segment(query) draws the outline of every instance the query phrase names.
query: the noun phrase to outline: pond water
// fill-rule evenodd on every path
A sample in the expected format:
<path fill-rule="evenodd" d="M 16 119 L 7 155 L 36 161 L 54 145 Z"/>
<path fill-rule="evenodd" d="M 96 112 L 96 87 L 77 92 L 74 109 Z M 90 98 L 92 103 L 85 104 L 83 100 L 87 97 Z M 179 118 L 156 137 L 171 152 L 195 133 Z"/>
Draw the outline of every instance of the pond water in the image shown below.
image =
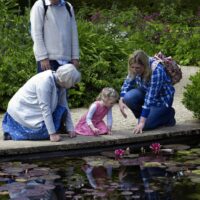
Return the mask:
<path fill-rule="evenodd" d="M 191 147 L 186 145 L 177 144 L 160 146 L 157 142 L 148 147 L 142 148 L 139 152 L 132 149 L 120 149 L 113 151 L 107 151 L 97 155 L 75 158 L 77 157 L 67 157 L 50 159 L 34 160 L 28 163 L 20 162 L 8 162 L 0 163 L 0 199 L 25 200 L 65 200 L 69 199 L 78 200 L 91 200 L 95 199 L 104 200 L 126 200 L 131 199 L 154 200 L 196 200 L 200 199 L 200 146 Z"/>

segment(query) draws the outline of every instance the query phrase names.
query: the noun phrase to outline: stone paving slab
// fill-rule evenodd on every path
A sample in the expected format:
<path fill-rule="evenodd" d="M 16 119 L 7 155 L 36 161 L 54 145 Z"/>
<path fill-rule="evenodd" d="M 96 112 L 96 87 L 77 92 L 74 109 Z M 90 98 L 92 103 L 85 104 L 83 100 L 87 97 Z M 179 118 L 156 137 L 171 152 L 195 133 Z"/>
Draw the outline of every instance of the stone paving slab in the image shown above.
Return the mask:
<path fill-rule="evenodd" d="M 161 128 L 151 131 L 147 131 L 142 134 L 134 135 L 132 133 L 133 128 L 136 124 L 136 120 L 130 110 L 126 110 L 128 115 L 127 119 L 123 118 L 120 112 L 117 103 L 113 108 L 113 134 L 98 137 L 78 136 L 72 139 L 66 135 L 62 135 L 62 141 L 57 143 L 53 143 L 49 141 L 2 141 L 2 128 L 0 125 L 0 156 L 5 156 L 36 153 L 47 152 L 65 151 L 76 150 L 86 150 L 90 148 L 110 147 L 124 144 L 128 144 L 132 143 L 134 145 L 141 142 L 154 141 L 177 138 L 197 136 L 198 137 L 200 133 L 200 121 L 193 119 L 193 115 L 191 111 L 187 110 L 181 102 L 185 85 L 190 81 L 188 79 L 191 74 L 195 73 L 200 69 L 196 67 L 182 67 L 183 74 L 183 78 L 180 83 L 176 84 L 176 92 L 174 102 L 174 107 L 176 111 L 176 115 L 177 125 L 174 127 L 165 127 Z M 71 109 L 73 120 L 75 124 L 80 118 L 81 115 L 87 111 L 87 108 L 79 108 L 75 109 Z M 0 124 L 2 120 L 2 114 L 0 114 Z"/>
<path fill-rule="evenodd" d="M 53 143 L 49 141 L 0 141 L 0 155 L 3 156 L 25 154 L 48 152 L 64 151 L 73 150 L 86 150 L 90 148 L 113 147 L 119 145 L 131 144 L 132 146 L 137 145 L 137 143 L 141 143 L 152 141 L 156 141 L 158 142 L 167 139 L 173 140 L 173 138 L 178 137 L 182 138 L 183 137 L 200 136 L 200 129 L 199 122 L 186 123 L 173 127 L 165 127 L 155 130 L 151 131 L 147 131 L 141 134 L 134 135 L 131 130 L 124 130 L 114 131 L 112 135 L 105 135 L 97 137 L 93 136 L 78 136 L 75 138 L 70 138 L 65 134 L 62 135 L 62 141 L 57 143 Z"/>

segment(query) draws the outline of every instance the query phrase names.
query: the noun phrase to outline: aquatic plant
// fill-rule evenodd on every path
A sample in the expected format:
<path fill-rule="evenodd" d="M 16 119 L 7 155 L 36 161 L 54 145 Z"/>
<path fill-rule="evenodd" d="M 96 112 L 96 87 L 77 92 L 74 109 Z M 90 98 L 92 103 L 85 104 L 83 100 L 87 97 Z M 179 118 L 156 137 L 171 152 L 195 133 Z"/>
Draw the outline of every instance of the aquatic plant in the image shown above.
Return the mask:
<path fill-rule="evenodd" d="M 158 154 L 159 154 L 161 146 L 160 143 L 153 143 L 150 145 L 150 149 L 151 149 L 153 153 Z"/>
<path fill-rule="evenodd" d="M 122 158 L 125 152 L 125 150 L 121 149 L 116 149 L 115 152 L 115 156 L 118 158 Z"/>

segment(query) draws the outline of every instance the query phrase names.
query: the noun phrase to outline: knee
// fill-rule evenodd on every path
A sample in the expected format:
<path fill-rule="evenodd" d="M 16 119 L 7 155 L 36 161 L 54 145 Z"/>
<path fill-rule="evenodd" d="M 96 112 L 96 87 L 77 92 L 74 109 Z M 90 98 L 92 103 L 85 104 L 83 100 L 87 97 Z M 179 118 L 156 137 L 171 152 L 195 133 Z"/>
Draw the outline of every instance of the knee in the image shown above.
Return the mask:
<path fill-rule="evenodd" d="M 135 105 L 142 104 L 144 100 L 144 94 L 138 89 L 134 89 L 126 93 L 123 99 L 124 103 L 128 105 Z"/>
<path fill-rule="evenodd" d="M 128 93 L 126 93 L 123 99 L 123 102 L 128 105 L 131 104 L 132 104 L 133 96 Z"/>

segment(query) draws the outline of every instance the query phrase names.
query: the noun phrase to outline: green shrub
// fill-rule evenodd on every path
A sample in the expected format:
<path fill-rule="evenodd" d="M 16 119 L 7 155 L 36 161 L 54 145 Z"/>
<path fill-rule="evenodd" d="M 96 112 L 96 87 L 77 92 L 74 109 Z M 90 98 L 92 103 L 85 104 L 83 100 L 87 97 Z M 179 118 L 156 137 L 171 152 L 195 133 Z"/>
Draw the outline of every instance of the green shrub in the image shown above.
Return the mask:
<path fill-rule="evenodd" d="M 199 58 L 200 52 L 199 33 L 200 29 L 199 24 L 199 15 L 194 16 L 191 12 L 182 11 L 176 16 L 178 4 L 172 4 L 167 0 L 163 0 L 163 5 L 158 1 L 150 1 L 154 4 L 151 10 L 148 0 L 144 3 L 137 0 L 131 1 L 126 1 L 126 5 L 121 1 L 107 1 L 104 6 L 101 1 L 90 1 L 77 1 L 78 5 L 86 5 L 79 8 L 76 17 L 78 25 L 80 48 L 80 60 L 81 64 L 80 69 L 82 73 L 82 79 L 78 89 L 73 89 L 69 91 L 70 99 L 69 103 L 71 107 L 75 107 L 86 106 L 93 101 L 103 87 L 111 86 L 119 91 L 124 78 L 127 73 L 127 63 L 128 55 L 137 49 L 144 49 L 150 56 L 161 50 L 164 54 L 172 56 L 180 65 L 195 65 L 200 66 L 200 62 Z M 0 0 L 0 11 L 1 15 L 0 22 L 0 83 L 0 109 L 6 109 L 7 103 L 12 96 L 30 77 L 36 73 L 36 68 L 35 59 L 32 50 L 33 43 L 29 33 L 29 13 L 28 9 L 22 17 L 15 3 L 18 0 Z M 154 5 L 160 5 L 159 13 L 154 8 L 158 7 Z M 131 7 L 128 2 L 135 4 Z M 142 7 L 145 7 L 145 11 L 143 11 Z"/>
<path fill-rule="evenodd" d="M 12 96 L 26 81 L 29 78 L 35 73 L 35 60 L 33 56 L 32 49 L 32 43 L 31 38 L 28 32 L 27 25 L 27 16 L 20 16 L 18 13 L 18 8 L 16 4 L 15 5 L 15 0 L 9 0 L 5 2 L 4 0 L 0 0 L 0 11 L 1 15 L 0 22 L 0 36 L 1 34 L 0 41 L 1 45 L 0 46 L 0 83 L 1 81 L 0 88 L 0 109 L 6 109 L 8 102 Z"/>
<path fill-rule="evenodd" d="M 117 39 L 110 35 L 105 32 L 104 26 L 98 24 L 98 26 L 84 20 L 78 20 L 78 24 L 80 49 L 80 55 L 81 65 L 80 69 L 82 74 L 82 81 L 79 85 L 80 89 L 76 91 L 72 90 L 69 92 L 70 96 L 70 102 L 74 106 L 81 106 L 90 104 L 95 98 L 104 86 L 105 87 L 109 86 L 113 87 L 119 91 L 124 78 L 127 71 L 127 54 L 125 48 L 126 45 L 124 41 L 117 38 Z"/>
<path fill-rule="evenodd" d="M 190 77 L 191 83 L 186 86 L 185 89 L 183 96 L 183 101 L 182 101 L 185 106 L 194 113 L 194 117 L 198 119 L 200 119 L 200 72 L 197 72 L 196 74 Z"/>

